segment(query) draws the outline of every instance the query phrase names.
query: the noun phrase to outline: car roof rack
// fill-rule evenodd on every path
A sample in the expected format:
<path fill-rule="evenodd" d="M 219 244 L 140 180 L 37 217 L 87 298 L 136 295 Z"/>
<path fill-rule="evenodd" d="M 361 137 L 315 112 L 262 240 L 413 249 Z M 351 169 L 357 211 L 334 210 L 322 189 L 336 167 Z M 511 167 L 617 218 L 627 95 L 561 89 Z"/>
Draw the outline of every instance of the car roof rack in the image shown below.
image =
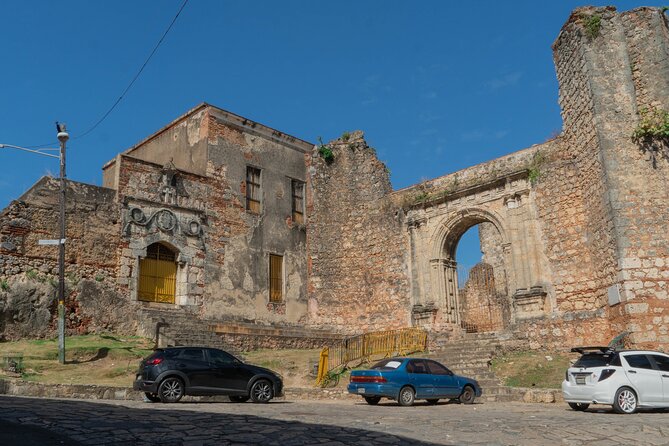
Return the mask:
<path fill-rule="evenodd" d="M 583 354 L 587 351 L 592 352 L 597 352 L 606 353 L 615 352 L 615 349 L 611 347 L 607 346 L 585 346 L 581 347 L 573 347 L 570 352 L 575 352 Z"/>

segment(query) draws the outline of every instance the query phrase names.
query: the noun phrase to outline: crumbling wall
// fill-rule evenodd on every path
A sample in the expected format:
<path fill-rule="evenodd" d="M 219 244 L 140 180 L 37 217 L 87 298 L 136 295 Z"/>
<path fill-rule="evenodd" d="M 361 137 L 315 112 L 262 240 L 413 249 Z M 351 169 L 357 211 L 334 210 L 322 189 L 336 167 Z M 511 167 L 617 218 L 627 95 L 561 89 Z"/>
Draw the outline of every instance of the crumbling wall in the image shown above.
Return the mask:
<path fill-rule="evenodd" d="M 12 202 L 0 215 L 0 233 L 2 237 L 0 252 L 0 328 L 5 338 L 13 339 L 28 335 L 37 336 L 53 336 L 56 328 L 58 269 L 58 247 L 37 245 L 39 239 L 57 239 L 59 235 L 59 181 L 45 176 L 18 200 Z M 89 332 L 109 328 L 130 332 L 133 328 L 132 307 L 127 305 L 115 285 L 117 271 L 115 255 L 119 241 L 119 215 L 114 203 L 114 192 L 104 188 L 68 181 L 66 193 L 66 214 L 67 218 L 65 272 L 66 289 L 67 331 L 73 333 Z"/>
<path fill-rule="evenodd" d="M 356 332 L 403 327 L 410 324 L 410 297 L 407 261 L 409 256 L 402 211 L 387 198 L 391 188 L 386 167 L 377 159 L 374 149 L 368 146 L 361 131 L 347 134 L 323 147 L 322 151 L 317 147 L 306 157 L 309 168 L 307 212 L 309 289 L 309 324 L 314 327 L 330 327 L 347 332 Z M 328 162 L 328 151 L 331 151 L 333 159 Z"/>

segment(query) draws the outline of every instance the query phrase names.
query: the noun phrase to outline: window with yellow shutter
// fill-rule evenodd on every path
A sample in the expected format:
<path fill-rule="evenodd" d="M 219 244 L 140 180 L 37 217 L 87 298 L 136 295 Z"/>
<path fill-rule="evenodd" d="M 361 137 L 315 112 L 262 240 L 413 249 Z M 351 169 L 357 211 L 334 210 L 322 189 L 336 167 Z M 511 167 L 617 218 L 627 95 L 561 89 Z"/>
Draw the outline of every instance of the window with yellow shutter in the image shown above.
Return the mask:
<path fill-rule="evenodd" d="M 269 301 L 275 303 L 279 303 L 283 301 L 283 256 L 270 254 L 269 276 L 270 282 L 270 292 Z"/>

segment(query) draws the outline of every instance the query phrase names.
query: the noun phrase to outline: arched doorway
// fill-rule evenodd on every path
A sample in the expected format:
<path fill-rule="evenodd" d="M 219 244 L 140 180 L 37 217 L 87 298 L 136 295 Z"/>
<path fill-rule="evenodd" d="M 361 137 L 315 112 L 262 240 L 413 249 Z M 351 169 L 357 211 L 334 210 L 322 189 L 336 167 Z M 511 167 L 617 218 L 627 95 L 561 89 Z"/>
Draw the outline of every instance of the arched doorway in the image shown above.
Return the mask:
<path fill-rule="evenodd" d="M 147 255 L 139 261 L 139 280 L 138 299 L 142 301 L 166 303 L 174 304 L 176 292 L 176 278 L 177 268 L 176 257 L 177 253 L 167 246 L 161 243 L 154 243 L 147 247 Z"/>
<path fill-rule="evenodd" d="M 445 222 L 438 231 L 431 262 L 434 281 L 442 296 L 441 305 L 445 322 L 457 324 L 469 332 L 497 331 L 506 327 L 510 321 L 510 299 L 508 293 L 509 286 L 507 276 L 510 246 L 500 220 L 492 213 L 478 209 L 470 209 L 453 216 Z M 463 269 L 458 267 L 457 251 L 462 238 L 471 228 L 477 228 L 479 257 L 475 260 L 476 264 Z M 469 275 L 462 278 L 464 272 Z"/>

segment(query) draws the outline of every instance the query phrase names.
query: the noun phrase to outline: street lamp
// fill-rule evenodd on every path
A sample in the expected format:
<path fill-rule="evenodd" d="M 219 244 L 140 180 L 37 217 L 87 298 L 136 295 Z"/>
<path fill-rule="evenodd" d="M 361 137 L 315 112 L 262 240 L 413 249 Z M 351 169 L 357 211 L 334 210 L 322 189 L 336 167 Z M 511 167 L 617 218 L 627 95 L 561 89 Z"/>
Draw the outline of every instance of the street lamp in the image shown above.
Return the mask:
<path fill-rule="evenodd" d="M 65 264 L 65 240 L 66 236 L 65 199 L 66 189 L 65 184 L 66 172 L 65 155 L 66 143 L 69 138 L 65 124 L 56 123 L 57 129 L 57 138 L 60 143 L 60 149 L 42 149 L 36 150 L 8 144 L 0 144 L 0 149 L 5 148 L 12 148 L 54 158 L 60 159 L 60 173 L 59 178 L 60 182 L 59 209 L 60 235 L 58 240 L 41 240 L 39 244 L 58 244 L 59 248 L 59 275 L 58 298 L 58 336 L 59 340 L 58 345 L 59 348 L 58 357 L 60 364 L 65 364 L 65 347 L 64 343 L 65 331 L 65 280 L 64 276 Z M 59 150 L 59 155 L 48 153 L 45 151 L 54 151 Z"/>

